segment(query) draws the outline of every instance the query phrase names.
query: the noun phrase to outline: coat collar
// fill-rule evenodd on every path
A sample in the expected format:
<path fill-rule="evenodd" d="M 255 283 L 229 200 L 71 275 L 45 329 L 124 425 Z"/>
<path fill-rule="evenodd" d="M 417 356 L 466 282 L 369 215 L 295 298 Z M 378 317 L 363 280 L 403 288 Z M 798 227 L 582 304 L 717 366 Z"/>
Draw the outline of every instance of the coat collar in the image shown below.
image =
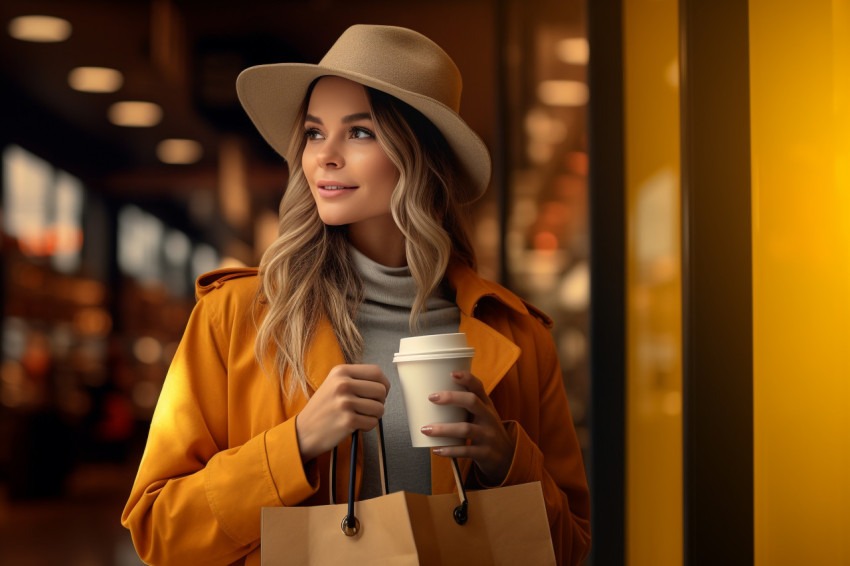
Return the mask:
<path fill-rule="evenodd" d="M 522 300 L 499 285 L 481 278 L 468 266 L 455 262 L 446 270 L 449 284 L 456 294 L 456 302 L 460 311 L 460 322 L 459 331 L 466 334 L 469 346 L 476 348 L 476 355 L 472 363 L 472 373 L 481 380 L 488 394 L 492 391 L 518 359 L 521 350 L 514 343 L 489 325 L 475 317 L 475 309 L 483 298 L 491 298 L 520 314 L 529 315 L 529 309 Z M 317 327 L 314 341 L 307 358 L 305 367 L 309 384 L 315 392 L 335 365 L 346 363 L 329 321 L 324 317 Z"/>
<path fill-rule="evenodd" d="M 450 264 L 446 274 L 450 285 L 456 291 L 456 301 L 461 312 L 469 316 L 473 316 L 475 308 L 480 300 L 485 297 L 491 297 L 521 314 L 529 314 L 525 303 L 517 296 L 510 292 L 500 285 L 482 278 L 470 267 L 458 261 L 454 261 Z"/>
<path fill-rule="evenodd" d="M 476 317 L 476 308 L 482 299 L 491 298 L 520 314 L 529 314 L 524 302 L 518 297 L 497 284 L 486 280 L 477 275 L 473 269 L 459 262 L 454 262 L 449 267 L 447 274 L 450 286 L 456 291 L 456 302 L 461 312 L 460 331 L 466 333 L 469 346 L 476 348 L 476 355 L 472 363 L 471 372 L 483 383 L 485 390 L 489 395 L 518 358 L 520 353 L 519 347 L 492 327 Z"/>

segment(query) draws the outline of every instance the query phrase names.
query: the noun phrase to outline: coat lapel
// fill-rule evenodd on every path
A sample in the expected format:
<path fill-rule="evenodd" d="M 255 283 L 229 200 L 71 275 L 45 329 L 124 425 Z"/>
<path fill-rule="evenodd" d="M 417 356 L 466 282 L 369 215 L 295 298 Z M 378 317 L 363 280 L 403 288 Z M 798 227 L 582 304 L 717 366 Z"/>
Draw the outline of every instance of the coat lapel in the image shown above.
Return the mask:
<path fill-rule="evenodd" d="M 483 383 L 486 393 L 489 395 L 511 367 L 516 363 L 521 349 L 508 339 L 486 324 L 470 316 L 461 314 L 460 332 L 466 333 L 469 346 L 475 348 L 475 357 L 473 358 L 471 372 Z"/>
<path fill-rule="evenodd" d="M 488 325 L 475 317 L 475 311 L 482 299 L 486 298 L 498 301 L 507 307 L 521 313 L 528 313 L 524 303 L 515 295 L 496 284 L 482 279 L 468 266 L 455 262 L 450 265 L 447 273 L 450 285 L 456 291 L 456 302 L 461 312 L 460 332 L 466 333 L 469 345 L 476 349 L 471 371 L 484 385 L 486 393 L 490 394 L 499 382 L 518 359 L 521 350 L 513 342 Z"/>

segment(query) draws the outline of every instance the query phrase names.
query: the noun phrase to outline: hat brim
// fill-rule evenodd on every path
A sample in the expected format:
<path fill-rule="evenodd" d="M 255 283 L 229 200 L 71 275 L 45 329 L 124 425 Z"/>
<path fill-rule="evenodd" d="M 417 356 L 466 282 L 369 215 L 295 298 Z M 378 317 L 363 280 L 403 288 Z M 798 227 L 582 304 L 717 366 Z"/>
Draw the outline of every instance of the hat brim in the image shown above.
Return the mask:
<path fill-rule="evenodd" d="M 405 102 L 423 114 L 442 132 L 460 164 L 466 179 L 462 182 L 460 198 L 462 202 L 472 202 L 484 193 L 489 183 L 491 172 L 491 163 L 489 151 L 481 139 L 455 111 L 434 99 L 358 73 L 317 65 L 297 63 L 278 63 L 251 67 L 241 72 L 236 81 L 237 94 L 243 107 L 257 129 L 270 146 L 285 158 L 293 128 L 300 128 L 299 124 L 294 123 L 309 86 L 317 78 L 329 75 L 342 77 L 389 94 Z"/>

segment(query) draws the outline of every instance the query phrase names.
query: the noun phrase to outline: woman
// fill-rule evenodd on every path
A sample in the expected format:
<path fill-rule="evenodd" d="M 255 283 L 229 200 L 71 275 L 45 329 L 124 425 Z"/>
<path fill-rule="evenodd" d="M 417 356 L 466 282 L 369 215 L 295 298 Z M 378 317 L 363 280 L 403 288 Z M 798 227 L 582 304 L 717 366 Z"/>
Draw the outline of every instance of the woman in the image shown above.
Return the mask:
<path fill-rule="evenodd" d="M 444 494 L 455 487 L 449 457 L 459 457 L 465 481 L 472 489 L 541 481 L 558 563 L 579 564 L 589 549 L 589 494 L 547 317 L 506 290 L 475 275 L 473 250 L 463 227 L 461 205 L 480 196 L 489 182 L 490 162 L 486 147 L 458 115 L 461 76 L 451 59 L 434 43 L 415 32 L 398 27 L 360 25 L 348 28 L 318 65 L 280 64 L 247 68 L 236 81 L 240 100 L 258 129 L 290 165 L 290 180 L 280 206 L 279 237 L 263 256 L 259 269 L 221 270 L 198 278 L 198 301 L 168 375 L 151 426 L 148 444 L 121 522 L 130 529 L 140 557 L 153 564 L 258 564 L 261 507 L 328 504 L 328 452 L 361 430 L 365 444 L 359 498 L 379 494 L 372 430 L 383 416 L 391 489 Z M 452 375 L 463 391 L 434 393 L 431 402 L 465 407 L 469 422 L 427 425 L 422 434 L 462 438 L 466 444 L 427 451 L 411 448 L 391 357 L 400 339 L 416 333 L 464 332 L 477 354 L 470 371 Z M 340 476 L 349 463 L 340 461 Z"/>

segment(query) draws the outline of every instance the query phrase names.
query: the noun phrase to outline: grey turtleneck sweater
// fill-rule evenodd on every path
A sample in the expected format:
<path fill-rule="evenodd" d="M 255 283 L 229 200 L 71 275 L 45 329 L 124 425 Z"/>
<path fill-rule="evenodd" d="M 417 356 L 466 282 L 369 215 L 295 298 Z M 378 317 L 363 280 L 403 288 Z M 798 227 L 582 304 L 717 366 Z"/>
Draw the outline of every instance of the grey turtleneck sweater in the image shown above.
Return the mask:
<path fill-rule="evenodd" d="M 378 264 L 350 246 L 353 262 L 364 284 L 365 298 L 355 317 L 355 323 L 363 338 L 364 346 L 362 363 L 378 365 L 389 380 L 391 387 L 386 401 L 383 426 L 390 492 L 401 491 L 430 494 L 430 449 L 412 447 L 408 428 L 407 417 L 396 367 L 392 360 L 401 338 L 411 336 L 409 318 L 417 287 L 408 267 L 393 268 Z M 458 331 L 460 315 L 448 289 L 438 289 L 428 298 L 426 314 L 420 317 L 419 334 L 453 333 Z M 361 500 L 381 495 L 376 430 L 363 434 L 365 463 L 361 488 Z"/>

